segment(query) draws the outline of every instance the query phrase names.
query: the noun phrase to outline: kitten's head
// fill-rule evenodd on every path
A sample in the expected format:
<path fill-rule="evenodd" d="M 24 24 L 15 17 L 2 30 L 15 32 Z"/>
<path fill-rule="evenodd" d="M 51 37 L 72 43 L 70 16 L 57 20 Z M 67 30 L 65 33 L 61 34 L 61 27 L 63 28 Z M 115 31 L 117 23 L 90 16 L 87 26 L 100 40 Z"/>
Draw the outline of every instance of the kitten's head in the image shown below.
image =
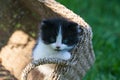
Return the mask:
<path fill-rule="evenodd" d="M 47 45 L 51 47 L 52 49 L 57 51 L 68 50 L 72 49 L 74 46 L 75 45 L 77 44 L 78 40 L 78 32 L 82 30 L 78 25 L 77 23 L 73 22 L 63 19 L 50 19 L 42 21 L 40 29 L 41 29 L 41 39 L 45 45 Z"/>

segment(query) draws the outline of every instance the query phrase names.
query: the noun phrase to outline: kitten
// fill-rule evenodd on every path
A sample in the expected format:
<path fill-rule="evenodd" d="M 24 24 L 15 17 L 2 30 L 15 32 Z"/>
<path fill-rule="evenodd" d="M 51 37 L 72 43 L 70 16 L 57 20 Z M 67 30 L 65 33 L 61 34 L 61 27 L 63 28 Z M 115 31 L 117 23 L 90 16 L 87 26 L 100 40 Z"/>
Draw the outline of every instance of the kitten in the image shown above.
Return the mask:
<path fill-rule="evenodd" d="M 64 19 L 60 19 L 58 18 L 56 19 L 50 19 L 42 21 L 41 25 L 40 26 L 40 30 L 41 30 L 39 38 L 35 47 L 33 50 L 33 59 L 36 60 L 40 59 L 41 58 L 58 58 L 62 59 L 67 60 L 71 58 L 71 55 L 70 50 L 77 44 L 78 40 L 78 32 L 81 31 L 78 24 L 74 22 L 69 21 Z"/>
<path fill-rule="evenodd" d="M 78 34 L 81 30 L 82 32 L 82 28 L 80 28 L 80 27 L 77 23 L 73 22 L 63 19 L 56 18 L 58 19 L 50 19 L 44 20 L 41 22 L 40 29 L 40 35 L 37 41 L 37 43 L 33 50 L 33 56 L 32 54 L 33 60 L 37 60 L 41 58 L 41 59 L 44 58 L 57 58 L 65 60 L 67 60 L 71 58 L 71 56 L 70 49 L 71 51 L 78 42 L 79 38 Z M 41 65 L 36 68 L 40 71 L 41 75 L 45 75 L 48 76 L 54 72 L 55 65 L 51 64 L 43 64 L 45 65 Z"/>

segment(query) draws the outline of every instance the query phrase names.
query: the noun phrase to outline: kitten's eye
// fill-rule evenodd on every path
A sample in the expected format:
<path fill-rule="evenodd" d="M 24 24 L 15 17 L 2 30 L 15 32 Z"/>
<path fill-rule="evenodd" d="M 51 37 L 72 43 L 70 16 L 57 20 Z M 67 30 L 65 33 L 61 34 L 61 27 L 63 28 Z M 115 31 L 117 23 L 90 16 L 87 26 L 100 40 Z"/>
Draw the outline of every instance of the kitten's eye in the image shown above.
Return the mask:
<path fill-rule="evenodd" d="M 62 41 L 64 42 L 62 43 L 68 43 L 68 40 L 66 39 Z"/>
<path fill-rule="evenodd" d="M 55 40 L 52 36 L 50 39 L 51 42 L 55 42 Z"/>

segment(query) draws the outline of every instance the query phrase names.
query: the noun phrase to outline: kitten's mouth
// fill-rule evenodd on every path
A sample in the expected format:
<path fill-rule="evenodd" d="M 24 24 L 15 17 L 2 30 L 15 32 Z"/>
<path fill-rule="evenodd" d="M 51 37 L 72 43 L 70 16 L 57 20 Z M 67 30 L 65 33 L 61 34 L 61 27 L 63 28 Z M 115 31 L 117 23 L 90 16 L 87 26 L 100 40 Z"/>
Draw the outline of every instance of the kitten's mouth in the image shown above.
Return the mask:
<path fill-rule="evenodd" d="M 55 49 L 55 51 L 62 51 L 59 49 Z"/>

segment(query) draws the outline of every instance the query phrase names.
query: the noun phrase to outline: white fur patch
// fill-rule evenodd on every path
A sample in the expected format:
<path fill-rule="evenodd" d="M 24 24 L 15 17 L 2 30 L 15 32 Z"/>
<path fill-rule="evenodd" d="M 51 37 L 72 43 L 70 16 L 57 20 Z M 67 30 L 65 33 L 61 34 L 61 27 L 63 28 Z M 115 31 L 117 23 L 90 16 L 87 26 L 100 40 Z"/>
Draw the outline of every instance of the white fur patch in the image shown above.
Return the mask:
<path fill-rule="evenodd" d="M 52 45 L 47 45 L 45 44 L 40 40 L 38 44 L 37 43 L 36 47 L 33 52 L 33 59 L 36 60 L 40 59 L 41 58 L 58 58 L 66 60 L 70 59 L 71 55 L 70 52 L 66 51 L 68 50 L 60 51 L 56 51 L 50 46 Z"/>

